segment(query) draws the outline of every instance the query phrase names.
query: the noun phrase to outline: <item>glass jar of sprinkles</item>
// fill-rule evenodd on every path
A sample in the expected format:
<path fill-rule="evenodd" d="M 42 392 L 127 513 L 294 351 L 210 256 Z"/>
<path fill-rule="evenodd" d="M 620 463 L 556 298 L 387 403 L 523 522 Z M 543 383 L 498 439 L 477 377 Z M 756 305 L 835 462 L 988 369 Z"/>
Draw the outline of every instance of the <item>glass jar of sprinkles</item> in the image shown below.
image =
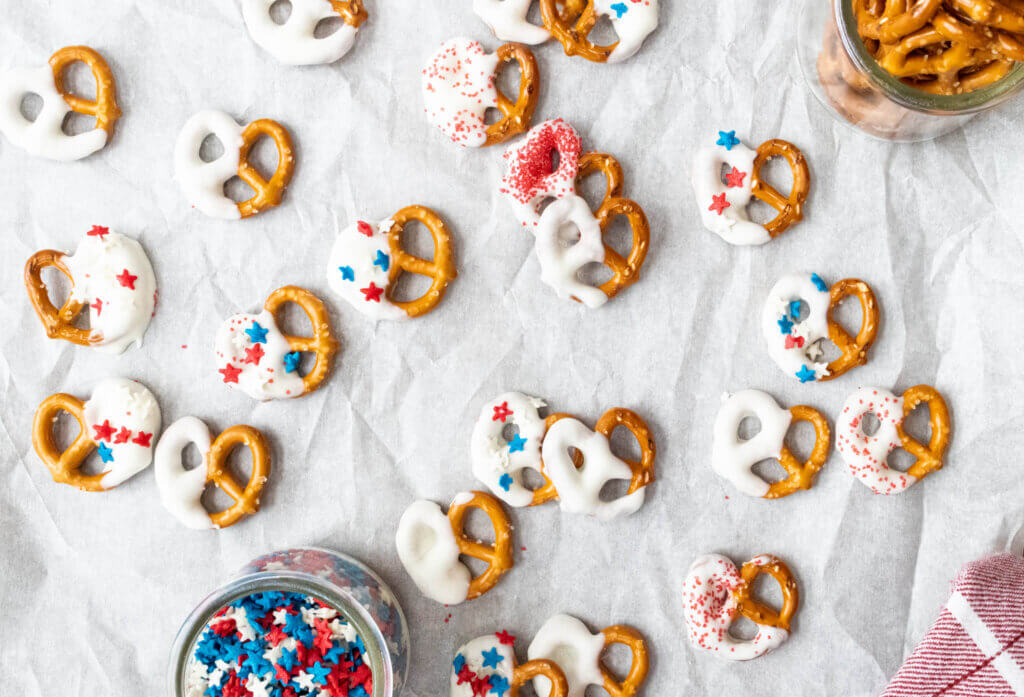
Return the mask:
<path fill-rule="evenodd" d="M 169 669 L 169 694 L 173 697 L 231 697 L 247 695 L 293 697 L 395 697 L 401 692 L 407 673 L 409 658 L 408 626 L 400 606 L 384 581 L 360 561 L 339 553 L 316 548 L 296 548 L 263 555 L 244 566 L 236 576 L 201 602 L 192 612 L 179 631 L 172 648 Z"/>
<path fill-rule="evenodd" d="M 924 141 L 943 135 L 961 126 L 979 113 L 994 108 L 1024 89 L 1024 63 L 1018 63 L 1002 78 L 986 86 L 959 94 L 933 94 L 905 84 L 881 67 L 868 50 L 860 36 L 852 0 L 804 0 L 798 21 L 798 61 L 807 84 L 820 103 L 838 120 L 879 139 L 901 142 Z"/>

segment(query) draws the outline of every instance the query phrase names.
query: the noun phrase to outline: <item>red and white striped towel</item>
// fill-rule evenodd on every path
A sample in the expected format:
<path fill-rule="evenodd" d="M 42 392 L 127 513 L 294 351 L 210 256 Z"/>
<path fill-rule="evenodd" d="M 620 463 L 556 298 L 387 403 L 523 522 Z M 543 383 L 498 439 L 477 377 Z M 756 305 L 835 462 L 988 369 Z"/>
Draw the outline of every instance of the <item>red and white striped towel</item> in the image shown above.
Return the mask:
<path fill-rule="evenodd" d="M 934 624 L 910 657 L 906 661 L 880 697 L 1003 697 L 1024 696 L 1024 559 L 1011 554 L 1001 554 L 966 564 L 955 579 L 951 596 Z"/>

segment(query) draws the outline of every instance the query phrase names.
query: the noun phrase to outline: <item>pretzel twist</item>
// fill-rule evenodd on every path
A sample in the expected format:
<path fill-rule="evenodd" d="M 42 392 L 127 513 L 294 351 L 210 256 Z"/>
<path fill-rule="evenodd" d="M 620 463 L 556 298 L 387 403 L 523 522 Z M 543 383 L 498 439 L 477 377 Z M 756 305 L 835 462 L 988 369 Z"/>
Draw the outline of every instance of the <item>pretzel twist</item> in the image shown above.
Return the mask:
<path fill-rule="evenodd" d="M 632 658 L 630 668 L 625 678 L 619 680 L 602 660 L 599 665 L 605 691 L 612 697 L 634 697 L 645 680 L 649 669 L 649 653 L 645 638 L 638 630 L 626 625 L 615 625 L 605 628 L 602 632 L 605 639 L 605 649 L 614 644 L 622 644 L 630 650 Z"/>
<path fill-rule="evenodd" d="M 85 346 L 100 343 L 103 338 L 101 334 L 75 327 L 74 323 L 85 307 L 84 303 L 73 300 L 70 296 L 59 310 L 53 304 L 49 296 L 48 288 L 41 277 L 42 270 L 49 267 L 55 268 L 63 274 L 74 288 L 74 279 L 64 261 L 66 254 L 53 250 L 41 250 L 32 255 L 25 264 L 24 279 L 30 301 L 43 324 L 48 337 L 66 340 L 75 344 Z"/>
<path fill-rule="evenodd" d="M 307 290 L 296 286 L 285 286 L 274 291 L 264 303 L 264 309 L 272 315 L 279 326 L 277 315 L 279 309 L 286 303 L 295 303 L 305 312 L 313 329 L 313 337 L 302 337 L 285 334 L 284 337 L 293 351 L 314 353 L 316 357 L 314 366 L 303 378 L 304 393 L 309 393 L 317 389 L 329 373 L 334 355 L 339 349 L 339 342 L 333 337 L 329 316 L 321 300 Z"/>
<path fill-rule="evenodd" d="M 926 385 L 919 385 L 910 388 L 903 393 L 903 418 L 896 426 L 903 448 L 917 458 L 915 462 L 906 472 L 912 476 L 919 479 L 942 468 L 944 452 L 948 446 L 951 435 L 951 421 L 947 404 L 943 398 L 933 387 Z M 928 405 L 930 416 L 930 439 L 927 445 L 921 443 L 906 433 L 903 427 L 904 419 L 921 403 Z"/>
<path fill-rule="evenodd" d="M 843 354 L 828 364 L 828 374 L 821 377 L 821 381 L 831 380 L 858 366 L 867 363 L 867 354 L 877 335 L 880 312 L 873 293 L 868 284 L 858 279 L 843 279 L 834 284 L 830 290 L 830 302 L 828 314 L 828 325 L 829 339 Z M 852 337 L 840 323 L 832 317 L 843 298 L 854 296 L 861 302 L 862 322 L 856 337 Z"/>
<path fill-rule="evenodd" d="M 469 501 L 460 503 L 452 503 L 447 513 L 461 555 L 472 557 L 488 563 L 484 572 L 470 581 L 466 599 L 471 600 L 491 590 L 505 573 L 512 568 L 513 563 L 511 523 L 502 505 L 498 499 L 484 492 L 474 491 Z M 495 535 L 494 545 L 487 545 L 469 538 L 464 530 L 466 514 L 473 508 L 480 510 L 490 519 Z"/>
<path fill-rule="evenodd" d="M 444 220 L 431 209 L 418 205 L 405 207 L 390 217 L 394 224 L 388 233 L 388 242 L 391 255 L 391 263 L 387 293 L 388 300 L 414 318 L 427 313 L 434 309 L 444 296 L 448 285 L 457 275 L 453 257 L 450 232 Z M 402 247 L 402 233 L 406 224 L 414 220 L 424 224 L 433 239 L 434 251 L 433 261 L 429 261 L 411 254 Z M 421 297 L 408 301 L 396 301 L 393 296 L 399 277 L 404 273 L 422 275 L 432 279 L 428 290 Z"/>
<path fill-rule="evenodd" d="M 628 257 L 624 257 L 608 244 L 604 244 L 604 265 L 612 272 L 613 276 L 598 287 L 610 298 L 639 280 L 639 273 L 648 252 L 650 239 L 650 226 L 643 209 L 634 201 L 621 197 L 624 179 L 622 167 L 612 155 L 592 152 L 580 156 L 576 180 L 577 184 L 591 174 L 598 172 L 604 174 L 606 181 L 605 195 L 595 215 L 604 236 L 613 221 L 619 215 L 627 217 L 632 234 L 632 243 Z"/>
<path fill-rule="evenodd" d="M 71 110 L 80 114 L 96 118 L 96 128 L 112 133 L 115 123 L 122 114 L 116 102 L 116 89 L 112 73 L 107 63 L 99 53 L 87 46 L 70 46 L 59 49 L 48 59 L 54 75 L 55 87 Z M 71 94 L 65 79 L 67 67 L 76 62 L 85 63 L 90 69 L 96 82 L 96 100 L 90 100 Z"/>
<path fill-rule="evenodd" d="M 368 18 L 368 13 L 363 4 L 363 0 L 330 0 L 331 7 L 343 20 L 347 25 L 357 28 Z"/>
<path fill-rule="evenodd" d="M 539 98 L 539 69 L 533 53 L 522 44 L 508 43 L 501 46 L 496 52 L 499 69 L 506 63 L 514 62 L 519 65 L 521 75 L 518 98 L 514 103 L 500 90 L 496 88 L 498 102 L 497 107 L 503 114 L 503 118 L 487 127 L 484 147 L 504 142 L 528 130 Z"/>
<path fill-rule="evenodd" d="M 552 661 L 545 659 L 534 659 L 514 668 L 509 689 L 509 697 L 517 697 L 519 688 L 525 683 L 537 677 L 546 677 L 550 683 L 549 697 L 566 697 L 568 690 L 568 685 L 566 677 L 560 667 Z"/>
<path fill-rule="evenodd" d="M 270 466 L 269 448 L 261 432 L 251 426 L 237 425 L 222 432 L 212 443 L 206 458 L 207 481 L 224 491 L 235 502 L 223 511 L 208 514 L 211 521 L 217 528 L 226 528 L 236 523 L 244 516 L 255 514 L 259 509 L 261 492 L 269 474 Z M 226 465 L 231 452 L 239 447 L 248 447 L 252 454 L 252 470 L 248 480 L 244 487 L 237 481 Z"/>
<path fill-rule="evenodd" d="M 733 591 L 733 595 L 740 613 L 748 619 L 757 624 L 775 627 L 784 630 L 789 631 L 791 620 L 799 605 L 799 591 L 798 586 L 788 566 L 778 558 L 770 556 L 762 563 L 752 560 L 744 563 L 740 571 L 741 581 Z M 754 581 L 761 573 L 767 573 L 777 581 L 782 591 L 783 603 L 781 610 L 777 610 L 762 602 L 755 599 L 752 594 Z"/>
<path fill-rule="evenodd" d="M 270 119 L 259 119 L 248 124 L 242 132 L 242 145 L 240 149 L 237 176 L 253 189 L 254 193 L 253 197 L 236 205 L 243 219 L 257 214 L 266 209 L 280 204 L 285 189 L 290 182 L 294 172 L 295 161 L 292 141 L 287 130 L 277 122 Z M 248 156 L 255 143 L 263 136 L 271 138 L 274 142 L 278 155 L 277 168 L 269 180 L 265 179 L 249 161 Z"/>
<path fill-rule="evenodd" d="M 562 45 L 566 56 L 580 56 L 594 62 L 606 63 L 619 42 L 606 46 L 598 45 L 590 41 L 588 37 L 596 24 L 598 17 L 593 0 L 581 0 L 575 3 L 568 2 L 561 5 L 557 0 L 539 0 L 543 24 Z"/>
<path fill-rule="evenodd" d="M 58 483 L 71 485 L 84 491 L 96 492 L 107 490 L 102 485 L 103 474 L 89 475 L 82 473 L 80 469 L 90 455 L 96 450 L 97 446 L 87 431 L 83 409 L 85 404 L 79 399 L 64 392 L 48 396 L 36 410 L 33 425 L 33 443 L 36 453 L 48 468 L 54 481 Z M 72 443 L 63 451 L 59 450 L 54 437 L 54 425 L 61 412 L 69 414 L 77 421 L 80 431 Z"/>
<path fill-rule="evenodd" d="M 802 209 L 809 193 L 810 183 L 809 167 L 801 151 L 791 143 L 780 139 L 772 139 L 761 144 L 757 149 L 751 176 L 752 195 L 775 209 L 778 213 L 775 218 L 762 225 L 773 239 L 792 225 L 802 220 Z M 778 156 L 785 158 L 792 172 L 793 180 L 789 196 L 784 196 L 761 178 L 761 168 L 772 158 Z"/>
<path fill-rule="evenodd" d="M 784 444 L 779 456 L 779 462 L 789 475 L 786 479 L 770 484 L 768 492 L 762 498 L 771 499 L 781 498 L 802 490 L 811 489 L 815 477 L 827 460 L 831 441 L 831 432 L 827 420 L 823 414 L 814 408 L 804 405 L 797 405 L 789 409 L 792 417 L 791 424 L 803 421 L 811 424 L 815 431 L 815 444 L 807 460 L 803 462 L 798 461 L 789 448 Z"/>

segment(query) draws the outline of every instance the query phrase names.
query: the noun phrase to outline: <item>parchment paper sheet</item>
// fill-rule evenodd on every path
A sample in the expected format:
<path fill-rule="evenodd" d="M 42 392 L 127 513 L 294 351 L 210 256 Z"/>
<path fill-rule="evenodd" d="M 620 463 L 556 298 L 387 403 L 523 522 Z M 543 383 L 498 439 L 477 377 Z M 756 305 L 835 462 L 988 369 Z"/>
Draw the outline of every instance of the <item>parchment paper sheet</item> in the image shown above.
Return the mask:
<path fill-rule="evenodd" d="M 0 67 L 43 64 L 57 47 L 83 42 L 100 50 L 112 65 L 124 114 L 110 147 L 71 165 L 34 159 L 0 138 L 0 289 L 0 595 L 2 694 L 25 696 L 164 695 L 169 644 L 193 605 L 254 556 L 274 549 L 310 543 L 347 551 L 376 567 L 394 587 L 410 620 L 415 654 L 408 696 L 445 695 L 452 652 L 470 638 L 505 627 L 521 637 L 520 651 L 549 614 L 566 610 L 597 628 L 626 621 L 646 633 L 654 651 L 647 695 L 875 695 L 931 623 L 961 562 L 1013 546 L 1024 510 L 1021 348 L 1023 343 L 1024 100 L 976 119 L 963 130 L 932 143 L 894 146 L 871 141 L 833 122 L 807 91 L 794 61 L 794 2 L 663 2 L 661 25 L 637 56 L 616 67 L 567 58 L 555 43 L 537 50 L 544 81 L 537 120 L 562 116 L 577 125 L 586 147 L 615 154 L 626 169 L 626 195 L 641 203 L 652 223 L 652 244 L 642 280 L 597 312 L 560 300 L 542 283 L 531 242 L 496 191 L 504 149 L 460 150 L 422 117 L 419 68 L 442 41 L 461 34 L 499 45 L 465 0 L 367 1 L 371 16 L 349 57 L 330 67 L 281 66 L 249 40 L 235 0 L 3 0 L 0 24 Z M 392 539 L 400 512 L 417 496 L 447 502 L 456 491 L 477 487 L 469 468 L 469 434 L 482 403 L 509 388 L 536 394 L 592 423 L 610 406 L 633 407 L 649 421 L 658 443 L 657 480 L 638 515 L 606 524 L 546 508 L 514 511 L 518 564 L 494 592 L 452 609 L 423 598 L 398 564 Z M 220 533 L 187 531 L 161 508 L 151 469 L 110 494 L 87 494 L 54 483 L 30 446 L 32 413 L 43 398 L 60 390 L 87 397 L 94 382 L 109 375 L 139 378 L 157 394 L 166 424 L 191 413 L 218 429 L 249 422 L 273 438 L 273 472 L 258 516 Z M 846 396 L 862 383 L 902 389 L 921 382 L 936 385 L 951 404 L 955 433 L 944 470 L 897 498 L 873 497 L 832 455 L 812 491 L 774 502 L 746 499 L 710 470 L 711 426 L 723 391 L 753 387 L 768 390 L 785 406 L 808 402 L 835 418 Z M 157 272 L 161 300 L 142 349 L 113 357 L 46 339 L 21 286 L 22 265 L 37 248 L 72 249 L 92 223 L 139 237 Z M 412 202 L 434 206 L 452 224 L 460 275 L 435 313 L 414 322 L 373 324 L 327 290 L 325 257 L 337 233 L 357 216 L 382 218 Z M 295 401 L 258 404 L 220 384 L 212 353 L 213 333 L 228 314 L 257 309 L 271 290 L 287 283 L 303 284 L 327 299 L 344 348 L 323 389 Z M 246 222 L 220 222 L 191 209 L 171 176 L 173 142 L 187 117 L 206 107 L 223 109 L 244 121 L 270 116 L 288 126 L 297 145 L 298 171 L 281 208 Z M 765 247 L 732 248 L 701 227 L 689 183 L 692 153 L 718 129 L 734 129 L 750 146 L 780 136 L 802 147 L 814 174 L 806 221 Z M 768 551 L 791 562 L 804 597 L 791 641 L 769 658 L 737 665 L 696 654 L 686 640 L 680 601 L 682 579 L 694 556 L 714 550 L 741 560 Z M 869 364 L 833 383 L 801 385 L 780 372 L 764 350 L 758 319 L 764 296 L 780 274 L 799 270 L 868 280 L 882 305 L 883 325 Z"/>

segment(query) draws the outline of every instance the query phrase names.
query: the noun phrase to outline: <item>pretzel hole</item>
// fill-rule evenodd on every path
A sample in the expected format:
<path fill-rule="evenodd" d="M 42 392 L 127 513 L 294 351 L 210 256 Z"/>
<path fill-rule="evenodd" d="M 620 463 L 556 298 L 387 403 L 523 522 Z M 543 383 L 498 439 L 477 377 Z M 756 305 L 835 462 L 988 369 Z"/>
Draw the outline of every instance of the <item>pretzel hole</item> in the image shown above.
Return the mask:
<path fill-rule="evenodd" d="M 236 175 L 228 179 L 223 186 L 224 195 L 236 203 L 244 202 L 254 197 L 256 193 L 249 185 Z"/>
<path fill-rule="evenodd" d="M 65 91 L 84 100 L 95 101 L 97 94 L 97 83 L 90 67 L 82 61 L 75 61 L 65 67 L 61 76 L 62 83 Z"/>
<path fill-rule="evenodd" d="M 598 46 L 610 46 L 620 40 L 609 17 L 605 15 L 600 15 L 587 37 L 590 42 Z"/>
<path fill-rule="evenodd" d="M 832 308 L 830 315 L 832 319 L 842 325 L 851 336 L 856 337 L 863 322 L 863 315 L 861 304 L 857 298 L 853 296 L 847 296 L 840 300 L 839 303 Z"/>
<path fill-rule="evenodd" d="M 78 469 L 79 473 L 86 476 L 92 476 L 100 474 L 112 467 L 115 463 L 104 463 L 98 451 L 93 451 L 85 460 Z M 105 444 L 110 444 L 105 441 Z"/>
<path fill-rule="evenodd" d="M 524 468 L 519 471 L 521 485 L 528 490 L 533 491 L 542 487 L 546 484 L 543 476 L 536 470 L 532 468 Z"/>
<path fill-rule="evenodd" d="M 737 428 L 737 438 L 742 441 L 750 440 L 760 432 L 762 427 L 759 418 L 753 415 L 749 415 L 742 418 Z"/>
<path fill-rule="evenodd" d="M 795 324 L 801 324 L 809 317 L 809 305 L 804 299 L 797 299 L 790 302 L 788 315 Z"/>
<path fill-rule="evenodd" d="M 208 163 L 219 159 L 225 152 L 223 144 L 221 140 L 214 133 L 210 133 L 201 142 L 198 155 L 203 162 Z"/>
<path fill-rule="evenodd" d="M 205 458 L 204 454 L 200 452 L 198 448 L 195 444 L 190 442 L 186 446 L 182 451 L 181 456 L 181 461 L 182 467 L 186 472 L 201 466 L 205 466 Z"/>
<path fill-rule="evenodd" d="M 466 537 L 472 540 L 478 541 L 483 544 L 493 545 L 495 537 L 494 527 L 488 515 L 483 511 L 477 508 L 473 507 L 467 510 L 463 520 L 463 532 Z"/>
<path fill-rule="evenodd" d="M 743 641 L 750 641 L 756 636 L 759 630 L 756 624 L 742 615 L 738 615 L 729 628 L 728 633 L 734 638 Z"/>
<path fill-rule="evenodd" d="M 429 277 L 410 273 L 403 273 L 398 277 L 397 281 L 390 286 L 387 294 L 390 299 L 395 302 L 411 302 L 424 296 L 430 289 L 432 282 Z"/>
<path fill-rule="evenodd" d="M 62 410 L 54 418 L 51 430 L 51 438 L 56 448 L 59 452 L 63 452 L 71 445 L 81 432 L 78 422 L 71 414 Z"/>
<path fill-rule="evenodd" d="M 25 94 L 22 98 L 19 105 L 19 110 L 22 116 L 29 122 L 35 122 L 43 107 L 44 102 L 41 96 L 36 93 L 31 92 Z"/>
<path fill-rule="evenodd" d="M 265 180 L 269 181 L 279 166 L 279 157 L 275 140 L 268 135 L 261 134 L 250 149 L 247 158 L 249 163 Z"/>
<path fill-rule="evenodd" d="M 234 504 L 234 500 L 225 492 L 210 482 L 206 486 L 200 499 L 201 503 L 205 510 L 211 513 L 215 513 L 224 511 L 228 509 Z"/>
<path fill-rule="evenodd" d="M 74 136 L 95 129 L 97 119 L 93 116 L 72 111 L 65 115 L 61 126 L 61 130 L 65 135 Z"/>
<path fill-rule="evenodd" d="M 878 417 L 872 412 L 867 412 L 861 416 L 860 423 L 861 432 L 868 436 L 873 436 L 879 430 L 881 423 Z"/>
<path fill-rule="evenodd" d="M 592 211 L 597 211 L 601 206 L 607 194 L 608 190 L 607 178 L 601 170 L 596 170 L 576 182 L 577 195 L 584 199 Z"/>
<path fill-rule="evenodd" d="M 886 458 L 886 464 L 890 469 L 902 472 L 907 471 L 916 461 L 916 457 L 907 451 L 901 448 L 895 448 Z"/>
<path fill-rule="evenodd" d="M 509 442 L 520 432 L 517 424 L 513 422 L 509 422 L 504 425 L 501 432 L 501 436 L 507 444 Z"/>
<path fill-rule="evenodd" d="M 806 462 L 810 455 L 816 442 L 816 432 L 812 423 L 805 421 L 795 421 L 791 426 L 785 437 L 784 442 L 790 451 L 799 462 Z"/>
<path fill-rule="evenodd" d="M 751 471 L 766 482 L 773 483 L 785 480 L 788 476 L 788 472 L 784 469 L 778 461 L 774 459 L 766 459 L 756 463 L 751 467 Z"/>
<path fill-rule="evenodd" d="M 601 285 L 612 278 L 614 274 L 611 269 L 601 263 L 595 262 L 589 262 L 579 269 L 577 277 L 582 283 L 596 287 Z"/>
<path fill-rule="evenodd" d="M 409 220 L 402 229 L 399 240 L 399 247 L 408 254 L 429 261 L 433 261 L 435 252 L 433 238 L 426 226 L 416 220 Z M 409 302 L 423 297 L 429 290 L 432 284 L 432 279 L 426 276 L 410 273 L 401 273 L 395 282 L 389 287 L 388 296 L 392 301 L 401 302 Z"/>
<path fill-rule="evenodd" d="M 224 475 L 233 478 L 244 489 L 250 478 L 253 466 L 252 451 L 244 445 L 237 445 L 228 455 L 224 464 Z M 211 512 L 220 512 L 231 507 L 235 502 L 231 497 L 213 483 L 209 481 L 201 499 L 205 508 Z"/>
<path fill-rule="evenodd" d="M 313 336 L 313 326 L 307 314 L 297 303 L 287 302 L 278 307 L 275 313 L 275 322 L 283 334 L 292 336 L 303 337 Z M 302 351 L 300 355 L 298 370 L 299 376 L 305 376 L 311 371 L 316 361 L 316 352 Z M 281 370 L 285 370 L 282 365 Z"/>
<path fill-rule="evenodd" d="M 520 85 L 522 80 L 521 73 L 521 69 L 518 61 L 510 61 L 499 64 L 495 80 L 495 85 L 499 91 L 514 103 L 518 100 Z M 496 112 L 495 117 L 495 121 L 499 120 L 505 116 L 500 110 L 490 108 L 485 116 L 488 116 L 491 111 Z M 488 120 L 487 123 L 493 123 L 493 121 Z"/>
<path fill-rule="evenodd" d="M 332 16 L 320 20 L 315 26 L 313 34 L 315 39 L 324 39 L 334 34 L 346 24 L 340 16 Z"/>
<path fill-rule="evenodd" d="M 281 25 L 285 24 L 288 20 L 292 11 L 292 3 L 288 0 L 276 0 L 268 9 L 268 13 L 270 17 L 276 24 Z"/>
<path fill-rule="evenodd" d="M 793 181 L 793 173 L 784 157 L 775 156 L 770 158 L 760 167 L 759 179 L 773 188 L 785 197 L 792 189 Z M 747 211 L 750 219 L 756 223 L 763 225 L 776 217 L 779 213 L 771 206 L 755 197 L 751 199 Z"/>
<path fill-rule="evenodd" d="M 605 482 L 599 492 L 599 500 L 606 503 L 615 501 L 627 495 L 631 480 L 627 479 L 612 479 Z"/>
<path fill-rule="evenodd" d="M 640 444 L 637 439 L 629 429 L 624 426 L 617 426 L 610 435 L 609 439 L 612 452 L 615 456 L 627 461 L 640 461 L 642 457 L 642 452 Z"/>
<path fill-rule="evenodd" d="M 632 666 L 633 662 L 633 653 L 627 645 L 619 643 L 614 643 L 607 646 L 601 656 L 601 662 L 610 670 L 617 680 L 621 681 L 628 673 Z M 607 694 L 603 687 L 594 685 L 598 695 Z"/>

